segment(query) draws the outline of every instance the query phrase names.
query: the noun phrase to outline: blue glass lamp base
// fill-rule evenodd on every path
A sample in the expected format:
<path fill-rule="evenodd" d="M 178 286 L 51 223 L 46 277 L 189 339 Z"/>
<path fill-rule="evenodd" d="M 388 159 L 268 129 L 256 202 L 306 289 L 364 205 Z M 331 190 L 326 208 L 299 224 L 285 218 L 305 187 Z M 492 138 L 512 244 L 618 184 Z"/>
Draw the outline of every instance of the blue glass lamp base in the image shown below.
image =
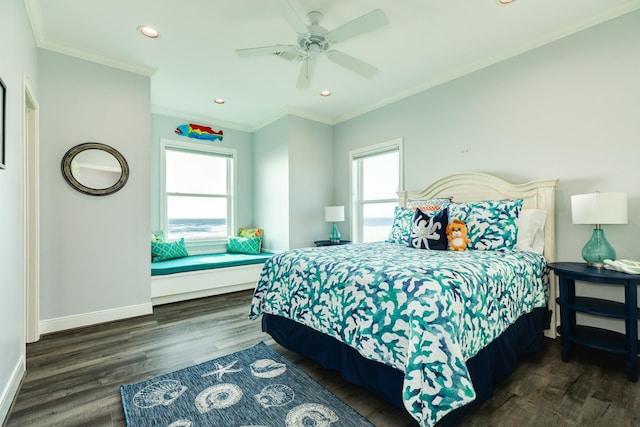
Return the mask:
<path fill-rule="evenodd" d="M 339 243 L 341 239 L 341 234 L 335 222 L 334 222 L 330 231 L 329 236 L 329 240 L 333 243 Z"/>
<path fill-rule="evenodd" d="M 601 268 L 604 267 L 604 259 L 615 260 L 616 258 L 616 254 L 614 249 L 606 239 L 604 235 L 604 232 L 601 228 L 597 227 L 593 231 L 593 233 L 590 239 L 585 245 L 582 251 L 582 258 L 586 261 L 587 265 Z"/>

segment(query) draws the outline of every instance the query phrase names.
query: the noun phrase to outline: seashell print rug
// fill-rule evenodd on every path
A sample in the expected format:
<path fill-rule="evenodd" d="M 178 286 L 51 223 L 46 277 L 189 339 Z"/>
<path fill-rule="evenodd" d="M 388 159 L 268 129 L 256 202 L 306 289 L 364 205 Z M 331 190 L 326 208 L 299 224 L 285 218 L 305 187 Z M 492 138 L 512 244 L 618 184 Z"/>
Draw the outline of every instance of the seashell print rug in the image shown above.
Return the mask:
<path fill-rule="evenodd" d="M 285 358 L 261 341 L 252 347 L 200 364 L 133 384 L 121 385 L 120 389 L 126 422 L 128 427 L 159 426 L 177 427 L 204 426 L 241 427 L 374 427 L 371 423 Z"/>

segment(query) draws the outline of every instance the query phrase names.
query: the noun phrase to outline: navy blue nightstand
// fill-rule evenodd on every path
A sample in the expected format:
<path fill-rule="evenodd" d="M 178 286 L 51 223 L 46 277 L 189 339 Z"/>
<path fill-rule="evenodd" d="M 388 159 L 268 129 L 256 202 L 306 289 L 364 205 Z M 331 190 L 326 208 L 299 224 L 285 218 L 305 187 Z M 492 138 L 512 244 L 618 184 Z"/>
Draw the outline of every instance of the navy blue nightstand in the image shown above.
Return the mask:
<path fill-rule="evenodd" d="M 314 244 L 318 247 L 326 246 L 341 245 L 349 244 L 352 242 L 349 240 L 341 240 L 338 242 L 332 242 L 329 240 L 320 240 L 318 241 L 314 241 Z"/>
<path fill-rule="evenodd" d="M 640 283 L 640 275 L 635 275 L 588 266 L 584 263 L 570 262 L 548 264 L 559 278 L 559 297 L 557 301 L 560 307 L 561 323 L 557 330 L 561 336 L 561 356 L 563 361 L 570 361 L 570 350 L 573 343 L 597 349 L 625 355 L 627 359 L 627 371 L 629 380 L 637 383 L 638 375 L 638 320 L 640 316 L 640 310 L 637 306 L 637 287 Z M 594 298 L 576 296 L 575 289 L 575 281 L 579 281 L 620 286 L 624 286 L 625 303 L 623 303 Z M 593 327 L 576 324 L 576 312 L 580 312 L 598 316 L 625 320 L 625 334 Z"/>

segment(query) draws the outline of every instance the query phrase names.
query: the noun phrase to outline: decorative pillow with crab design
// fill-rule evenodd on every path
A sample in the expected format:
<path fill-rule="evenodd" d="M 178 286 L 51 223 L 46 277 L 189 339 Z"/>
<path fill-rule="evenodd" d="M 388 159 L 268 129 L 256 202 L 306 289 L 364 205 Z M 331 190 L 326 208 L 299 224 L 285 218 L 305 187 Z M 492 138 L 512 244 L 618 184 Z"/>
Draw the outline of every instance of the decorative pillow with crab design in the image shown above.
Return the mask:
<path fill-rule="evenodd" d="M 426 213 L 419 209 L 416 209 L 412 220 L 411 232 L 409 238 L 408 246 L 421 249 L 440 250 L 446 250 L 448 242 L 447 238 L 446 229 L 448 222 L 448 209 L 445 208 L 439 211 Z"/>

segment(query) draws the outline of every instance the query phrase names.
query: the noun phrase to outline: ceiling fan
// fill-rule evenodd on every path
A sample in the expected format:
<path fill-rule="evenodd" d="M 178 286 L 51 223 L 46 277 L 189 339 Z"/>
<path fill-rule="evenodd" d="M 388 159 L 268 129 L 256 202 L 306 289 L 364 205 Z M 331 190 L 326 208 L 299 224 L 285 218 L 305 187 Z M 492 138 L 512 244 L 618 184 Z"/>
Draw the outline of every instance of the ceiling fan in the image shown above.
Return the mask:
<path fill-rule="evenodd" d="M 273 0 L 283 17 L 298 34 L 297 44 L 268 46 L 242 49 L 236 50 L 236 54 L 241 57 L 248 57 L 268 54 L 272 54 L 289 61 L 302 62 L 296 86 L 299 89 L 308 88 L 313 75 L 318 57 L 323 53 L 333 62 L 367 78 L 372 78 L 377 72 L 377 68 L 354 57 L 340 51 L 331 49 L 333 44 L 379 28 L 387 24 L 388 20 L 385 14 L 380 8 L 370 12 L 329 31 L 320 25 L 323 13 L 316 11 L 310 11 L 307 16 L 311 25 L 306 25 L 296 12 L 288 0 Z"/>

